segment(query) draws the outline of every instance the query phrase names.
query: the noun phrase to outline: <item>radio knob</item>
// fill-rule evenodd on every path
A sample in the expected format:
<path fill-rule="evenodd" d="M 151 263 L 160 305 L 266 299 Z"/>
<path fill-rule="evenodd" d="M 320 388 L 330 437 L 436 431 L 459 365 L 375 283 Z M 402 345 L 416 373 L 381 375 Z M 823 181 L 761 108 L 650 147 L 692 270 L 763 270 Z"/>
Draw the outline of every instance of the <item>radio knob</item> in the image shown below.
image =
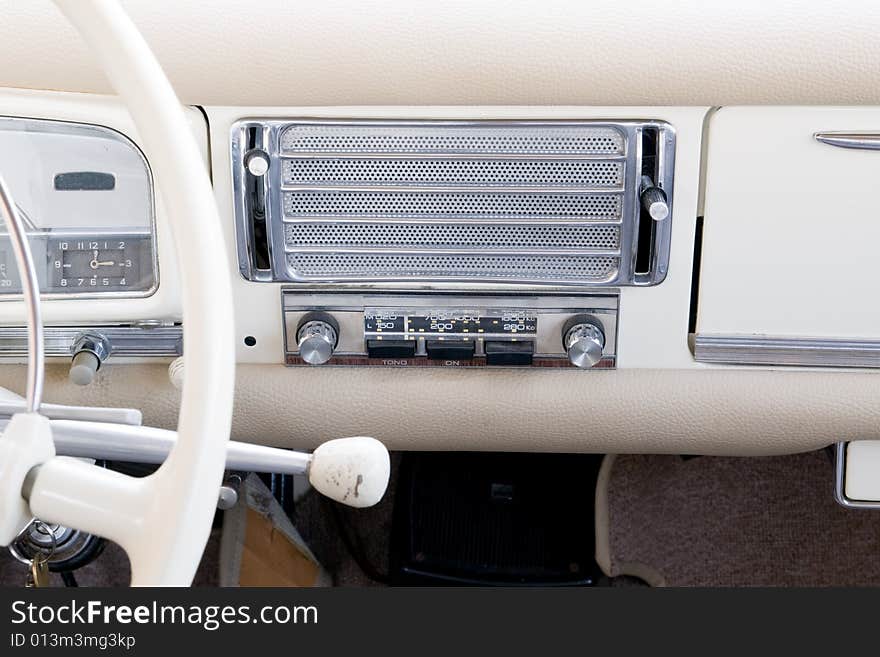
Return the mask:
<path fill-rule="evenodd" d="M 332 356 L 338 342 L 338 330 L 332 320 L 304 318 L 297 331 L 297 340 L 300 357 L 307 363 L 313 365 L 320 365 L 326 363 Z"/>
<path fill-rule="evenodd" d="M 577 367 L 584 369 L 591 368 L 601 360 L 605 343 L 605 336 L 600 327 L 590 321 L 581 321 L 572 325 L 564 332 L 563 341 L 570 362 Z"/>

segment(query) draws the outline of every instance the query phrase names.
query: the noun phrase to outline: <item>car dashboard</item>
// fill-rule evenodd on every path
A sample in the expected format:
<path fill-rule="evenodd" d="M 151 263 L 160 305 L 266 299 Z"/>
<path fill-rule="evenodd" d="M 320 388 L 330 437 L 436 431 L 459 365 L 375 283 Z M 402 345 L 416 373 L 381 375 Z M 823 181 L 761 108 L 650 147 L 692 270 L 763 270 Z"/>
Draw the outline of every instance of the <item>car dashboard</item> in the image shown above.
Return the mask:
<path fill-rule="evenodd" d="M 680 3 L 659 13 L 644 6 L 655 32 L 630 39 L 638 20 L 613 3 L 552 2 L 543 18 L 521 5 L 421 4 L 422 13 L 394 7 L 373 14 L 356 2 L 294 9 L 284 2 L 264 3 L 272 21 L 239 24 L 237 3 L 130 5 L 180 95 L 213 182 L 226 251 L 213 254 L 217 277 L 230 277 L 234 294 L 237 378 L 233 439 L 305 449 L 337 435 L 373 435 L 392 449 L 626 453 L 783 454 L 876 435 L 880 325 L 874 264 L 877 153 L 878 101 L 862 70 L 831 70 L 834 48 L 873 52 L 877 45 L 832 32 L 812 66 L 765 66 L 767 48 L 779 63 L 810 38 L 823 16 L 799 16 L 782 43 L 756 5 L 735 18 L 717 11 L 692 40 L 700 3 Z M 49 356 L 47 398 L 53 402 L 142 408 L 147 425 L 175 427 L 180 367 L 169 368 L 183 352 L 178 276 L 165 208 L 137 132 L 74 36 L 46 2 L 15 8 L 0 41 L 3 61 L 34 63 L 0 73 L 0 168 L 32 223 L 30 237 L 40 264 Z M 0 385 L 20 391 L 24 369 L 23 307 L 9 258 L 0 264 Z M 107 352 L 86 386 L 68 379 L 71 357 L 97 345 Z M 73 162 L 68 139 L 90 144 Z"/>

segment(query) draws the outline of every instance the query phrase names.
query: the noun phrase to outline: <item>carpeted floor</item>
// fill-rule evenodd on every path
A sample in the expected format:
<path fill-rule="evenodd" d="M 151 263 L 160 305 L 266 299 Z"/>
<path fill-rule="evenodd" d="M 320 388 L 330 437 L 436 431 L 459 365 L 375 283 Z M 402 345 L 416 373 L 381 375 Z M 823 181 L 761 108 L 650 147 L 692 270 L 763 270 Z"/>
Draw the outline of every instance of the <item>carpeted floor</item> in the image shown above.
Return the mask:
<path fill-rule="evenodd" d="M 637 575 L 656 585 L 689 586 L 880 586 L 880 512 L 843 509 L 833 499 L 833 465 L 826 451 L 789 456 L 752 458 L 651 456 L 622 455 L 605 462 L 605 490 L 597 493 L 599 528 L 600 564 L 603 560 L 603 532 L 605 545 L 604 566 L 609 575 Z M 607 532 L 600 520 L 607 511 Z"/>

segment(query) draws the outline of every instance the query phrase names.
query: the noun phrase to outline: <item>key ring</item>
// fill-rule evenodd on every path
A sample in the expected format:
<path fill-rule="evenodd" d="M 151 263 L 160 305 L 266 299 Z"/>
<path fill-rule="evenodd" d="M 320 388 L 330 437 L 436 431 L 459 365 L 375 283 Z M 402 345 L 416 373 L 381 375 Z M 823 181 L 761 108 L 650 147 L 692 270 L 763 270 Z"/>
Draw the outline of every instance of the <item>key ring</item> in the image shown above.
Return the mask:
<path fill-rule="evenodd" d="M 19 562 L 30 567 L 33 563 L 41 564 L 48 563 L 56 551 L 57 545 L 57 539 L 53 530 L 44 522 L 35 518 L 32 522 L 25 526 L 8 548 L 11 555 Z M 32 558 L 27 558 L 17 547 L 19 543 L 27 540 L 25 535 L 29 533 L 34 530 L 43 535 L 49 537 L 50 543 L 48 550 L 38 548 Z"/>

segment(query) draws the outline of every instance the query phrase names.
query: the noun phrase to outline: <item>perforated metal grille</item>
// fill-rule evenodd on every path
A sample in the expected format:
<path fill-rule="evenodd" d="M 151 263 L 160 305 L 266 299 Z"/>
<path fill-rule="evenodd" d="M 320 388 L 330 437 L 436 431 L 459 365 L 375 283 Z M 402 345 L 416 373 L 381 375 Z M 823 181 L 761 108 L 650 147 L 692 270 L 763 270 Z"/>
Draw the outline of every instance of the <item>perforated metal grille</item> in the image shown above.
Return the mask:
<path fill-rule="evenodd" d="M 378 248 L 446 248 L 464 249 L 495 248 L 548 249 L 589 249 L 618 250 L 620 243 L 620 228 L 616 225 L 583 225 L 483 224 L 323 223 L 301 223 L 285 225 L 285 242 L 289 250 L 305 247 L 325 247 L 329 249 L 345 247 Z"/>
<path fill-rule="evenodd" d="M 632 135 L 625 127 L 594 122 L 468 122 L 316 121 L 283 125 L 278 138 L 279 150 L 272 170 L 273 184 L 282 183 L 283 247 L 274 257 L 286 257 L 287 275 L 294 280 L 336 281 L 369 280 L 442 280 L 615 283 L 623 265 L 621 254 L 629 224 L 624 221 L 636 181 L 628 179 L 626 154 Z"/>
<path fill-rule="evenodd" d="M 292 191 L 284 193 L 284 214 L 289 217 L 379 217 L 402 218 L 446 218 L 451 217 L 517 219 L 565 219 L 620 220 L 622 208 L 622 194 L 603 194 L 505 193 L 474 192 L 469 193 L 415 192 L 374 192 Z"/>
<path fill-rule="evenodd" d="M 624 162 L 611 160 L 532 160 L 460 159 L 399 159 L 313 158 L 298 158 L 283 160 L 283 183 L 289 185 L 309 185 L 330 186 L 353 185 L 359 186 L 408 185 L 463 187 L 461 186 L 519 186 L 595 188 L 619 188 L 623 185 Z"/>
<path fill-rule="evenodd" d="M 403 152 L 450 153 L 584 154 L 622 155 L 625 151 L 625 141 L 622 131 L 610 126 L 541 125 L 537 126 L 464 126 L 424 125 L 294 124 L 284 130 L 281 137 L 282 152 L 346 153 L 399 153 Z"/>
<path fill-rule="evenodd" d="M 297 277 L 308 279 L 342 280 L 363 278 L 380 279 L 403 279 L 407 278 L 497 280 L 513 279 L 523 281 L 584 280 L 599 282 L 610 280 L 617 274 L 618 259 L 611 256 L 506 256 L 478 255 L 338 253 L 291 253 L 287 255 L 289 267 Z"/>

